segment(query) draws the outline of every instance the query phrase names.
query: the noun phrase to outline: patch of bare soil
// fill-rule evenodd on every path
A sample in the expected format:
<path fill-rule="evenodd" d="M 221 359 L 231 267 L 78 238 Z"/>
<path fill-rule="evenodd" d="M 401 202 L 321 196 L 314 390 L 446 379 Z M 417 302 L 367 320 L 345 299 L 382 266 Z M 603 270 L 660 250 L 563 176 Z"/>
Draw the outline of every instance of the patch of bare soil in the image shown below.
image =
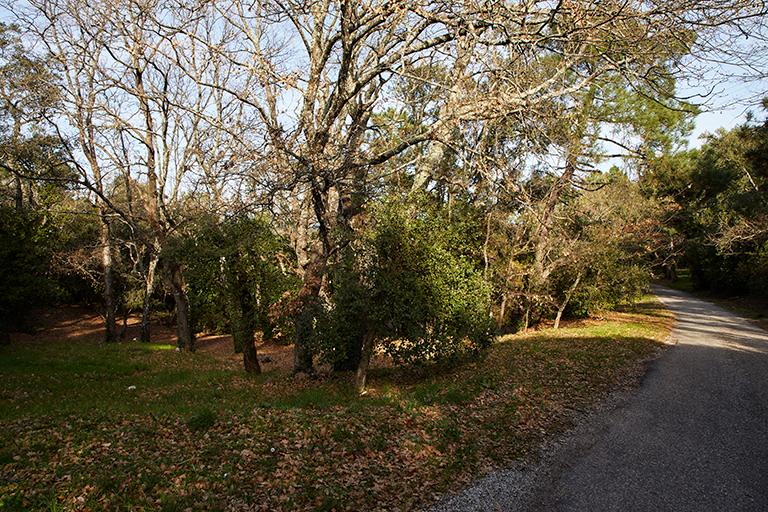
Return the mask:
<path fill-rule="evenodd" d="M 234 353 L 234 348 L 232 336 L 228 334 L 215 334 L 199 333 L 197 339 L 197 350 L 210 355 L 220 360 L 229 362 L 234 367 L 241 367 L 242 363 L 242 355 Z M 264 342 L 257 338 L 256 345 L 262 371 L 278 369 L 288 371 L 292 370 L 293 360 L 293 345 L 287 345 L 279 344 L 269 341 Z"/>
<path fill-rule="evenodd" d="M 29 313 L 26 318 L 26 324 L 30 327 L 24 332 L 11 332 L 11 343 L 23 344 L 57 342 L 98 343 L 104 340 L 104 321 L 103 316 L 84 306 L 69 305 L 36 310 Z M 197 349 L 220 360 L 230 363 L 234 366 L 242 364 L 242 355 L 234 353 L 232 337 L 227 334 L 197 333 Z M 292 366 L 292 345 L 284 345 L 257 340 L 257 348 L 263 370 L 282 369 L 290 370 Z M 161 344 L 176 344 L 175 328 L 159 321 L 152 321 L 151 326 L 152 343 Z M 136 342 L 140 335 L 140 316 L 132 315 L 124 323 L 122 318 L 118 323 L 118 333 L 122 333 L 121 342 Z"/>
<path fill-rule="evenodd" d="M 53 341 L 96 342 L 102 341 L 104 336 L 104 325 L 102 316 L 83 306 L 60 306 L 60 307 L 41 309 L 32 311 L 26 315 L 25 322 L 27 329 L 23 332 L 11 333 L 11 343 L 41 343 Z"/>

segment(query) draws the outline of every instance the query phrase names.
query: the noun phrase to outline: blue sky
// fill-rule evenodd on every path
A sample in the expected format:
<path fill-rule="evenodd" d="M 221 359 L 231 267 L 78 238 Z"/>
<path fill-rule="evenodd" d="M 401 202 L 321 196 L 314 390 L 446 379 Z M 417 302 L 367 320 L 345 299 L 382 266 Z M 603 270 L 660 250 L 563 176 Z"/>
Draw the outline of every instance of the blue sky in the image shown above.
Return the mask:
<path fill-rule="evenodd" d="M 746 120 L 746 111 L 750 109 L 741 103 L 735 105 L 725 106 L 704 112 L 698 116 L 695 121 L 695 128 L 689 139 L 689 144 L 692 148 L 701 146 L 703 142 L 701 136 L 706 133 L 713 133 L 720 128 L 730 129 Z M 751 109 L 760 119 L 760 113 L 758 108 L 755 107 Z"/>
<path fill-rule="evenodd" d="M 704 100 L 707 105 L 703 107 L 703 112 L 695 119 L 695 129 L 689 139 L 690 147 L 699 147 L 703 142 L 701 135 L 708 133 L 713 133 L 720 128 L 729 129 L 746 121 L 747 112 L 752 111 L 758 120 L 765 117 L 759 104 L 760 98 L 768 95 L 768 81 L 754 79 L 747 81 L 740 77 L 744 72 L 733 66 L 720 65 L 705 71 L 705 79 L 698 82 L 689 81 L 680 88 L 680 96 L 706 95 L 712 93 Z"/>

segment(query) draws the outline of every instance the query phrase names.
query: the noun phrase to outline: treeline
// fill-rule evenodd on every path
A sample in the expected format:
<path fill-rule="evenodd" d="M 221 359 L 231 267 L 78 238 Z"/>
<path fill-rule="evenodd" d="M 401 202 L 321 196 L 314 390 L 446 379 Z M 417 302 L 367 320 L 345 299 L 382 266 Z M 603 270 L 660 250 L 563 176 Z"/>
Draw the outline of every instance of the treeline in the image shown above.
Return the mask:
<path fill-rule="evenodd" d="M 118 340 L 121 313 L 142 312 L 142 340 L 149 341 L 152 312 L 173 310 L 180 349 L 195 350 L 195 333 L 203 329 L 231 331 L 248 371 L 259 371 L 253 334 L 295 343 L 294 371 L 311 373 L 318 359 L 356 373 L 361 390 L 371 354 L 381 349 L 400 362 L 444 360 L 484 348 L 495 334 L 608 307 L 638 296 L 676 236 L 664 222 L 666 196 L 643 189 L 648 163 L 675 152 L 697 108 L 676 96 L 676 81 L 692 63 L 723 56 L 744 29 L 760 35 L 764 12 L 748 1 L 663 2 L 450 3 L 424 2 L 177 2 L 122 0 L 99 2 L 30 0 L 9 6 L 15 24 L 2 26 L 3 224 L 5 244 L 3 329 L 7 332 L 20 311 L 56 291 L 73 299 L 99 301 L 105 316 L 105 341 Z M 599 171 L 608 158 L 623 159 L 623 170 Z"/>
<path fill-rule="evenodd" d="M 768 124 L 752 120 L 729 131 L 720 131 L 709 136 L 700 149 L 682 152 L 658 160 L 651 166 L 642 183 L 646 193 L 659 199 L 664 205 L 667 228 L 671 235 L 670 246 L 664 257 L 667 261 L 667 277 L 675 280 L 677 267 L 689 268 L 695 288 L 726 294 L 750 294 L 768 296 Z"/>

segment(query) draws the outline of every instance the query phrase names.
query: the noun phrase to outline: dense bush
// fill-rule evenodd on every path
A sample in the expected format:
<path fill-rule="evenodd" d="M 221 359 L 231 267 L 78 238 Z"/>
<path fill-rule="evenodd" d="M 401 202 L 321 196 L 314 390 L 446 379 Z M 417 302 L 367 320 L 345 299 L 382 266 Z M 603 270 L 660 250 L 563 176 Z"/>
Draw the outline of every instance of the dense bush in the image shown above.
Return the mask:
<path fill-rule="evenodd" d="M 253 348 L 253 337 L 256 332 L 261 332 L 264 339 L 271 339 L 275 334 L 275 328 L 285 336 L 289 323 L 276 323 L 269 317 L 270 309 L 283 295 L 296 287 L 298 280 L 279 264 L 281 260 L 290 259 L 290 251 L 285 241 L 274 233 L 268 224 L 261 218 L 241 217 L 205 224 L 197 233 L 181 242 L 174 250 L 183 255 L 186 276 L 190 287 L 193 317 L 197 327 L 232 333 L 236 352 L 243 352 L 247 369 L 249 364 L 255 364 Z"/>
<path fill-rule="evenodd" d="M 637 299 L 646 291 L 650 278 L 650 262 L 647 257 L 659 232 L 664 228 L 658 218 L 659 214 L 657 202 L 643 196 L 638 185 L 622 173 L 612 171 L 599 176 L 595 179 L 603 180 L 601 189 L 580 196 L 573 206 L 575 222 L 570 226 L 571 236 L 577 239 L 571 254 L 571 263 L 563 266 L 568 278 L 564 279 L 555 274 L 553 296 L 561 296 L 577 272 L 581 274 L 580 286 L 574 290 L 566 311 L 571 316 L 586 316 L 591 312 L 613 308 L 619 304 Z"/>
<path fill-rule="evenodd" d="M 490 292 L 478 264 L 478 246 L 473 248 L 466 230 L 472 228 L 470 219 L 463 219 L 457 211 L 451 219 L 446 209 L 424 200 L 406 200 L 390 199 L 371 208 L 370 225 L 365 235 L 349 246 L 331 272 L 331 301 L 317 334 L 319 348 L 326 359 L 336 363 L 347 362 L 346 367 L 353 366 L 358 359 L 363 337 L 374 336 L 380 348 L 397 362 L 411 363 L 452 358 L 487 346 L 491 342 Z"/>
<path fill-rule="evenodd" d="M 5 337 L 10 330 L 21 327 L 25 312 L 32 307 L 50 303 L 60 292 L 50 273 L 51 250 L 54 234 L 45 221 L 45 216 L 29 211 L 19 212 L 10 207 L 0 206 L 0 283 L 0 337 Z"/>

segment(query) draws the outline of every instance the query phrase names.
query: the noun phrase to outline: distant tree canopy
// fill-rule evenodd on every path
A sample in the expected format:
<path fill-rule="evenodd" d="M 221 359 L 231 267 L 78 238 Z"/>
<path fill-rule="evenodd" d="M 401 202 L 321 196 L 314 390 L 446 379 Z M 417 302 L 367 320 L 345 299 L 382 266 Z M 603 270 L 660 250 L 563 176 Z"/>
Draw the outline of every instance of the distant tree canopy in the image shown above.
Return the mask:
<path fill-rule="evenodd" d="M 750 123 L 711 135 L 700 149 L 681 153 L 656 161 L 642 181 L 644 187 L 667 204 L 668 226 L 678 237 L 679 253 L 675 254 L 678 264 L 690 268 L 695 285 L 700 288 L 727 293 L 768 293 L 768 165 L 768 123 Z"/>

